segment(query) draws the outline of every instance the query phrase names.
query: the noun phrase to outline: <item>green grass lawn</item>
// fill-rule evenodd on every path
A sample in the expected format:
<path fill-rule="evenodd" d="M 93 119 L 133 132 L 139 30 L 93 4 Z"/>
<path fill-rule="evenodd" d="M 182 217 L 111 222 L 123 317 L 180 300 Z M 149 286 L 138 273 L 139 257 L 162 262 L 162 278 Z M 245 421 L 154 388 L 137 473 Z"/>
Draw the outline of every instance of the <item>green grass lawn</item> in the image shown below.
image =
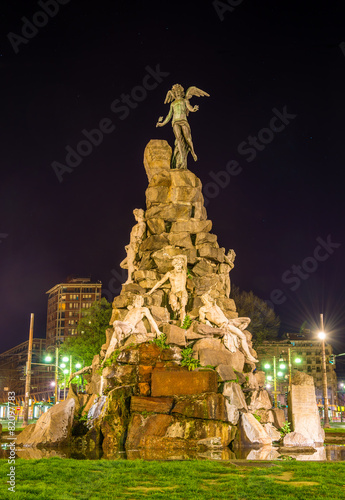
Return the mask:
<path fill-rule="evenodd" d="M 325 433 L 340 434 L 345 434 L 345 428 L 341 428 L 335 427 L 333 428 L 325 428 Z"/>
<path fill-rule="evenodd" d="M 146 499 L 183 500 L 253 500 L 284 499 L 308 500 L 313 499 L 336 500 L 345 498 L 345 462 L 326 463 L 306 462 L 280 462 L 262 463 L 244 462 L 186 461 L 182 462 L 168 461 L 156 462 L 119 460 L 115 461 L 101 460 L 95 461 L 52 458 L 39 460 L 16 460 L 16 493 L 7 492 L 6 475 L 9 471 L 7 460 L 0 460 L 1 477 L 0 496 L 2 500 L 10 499 L 31 500 L 71 500 L 119 499 L 136 500 Z"/>

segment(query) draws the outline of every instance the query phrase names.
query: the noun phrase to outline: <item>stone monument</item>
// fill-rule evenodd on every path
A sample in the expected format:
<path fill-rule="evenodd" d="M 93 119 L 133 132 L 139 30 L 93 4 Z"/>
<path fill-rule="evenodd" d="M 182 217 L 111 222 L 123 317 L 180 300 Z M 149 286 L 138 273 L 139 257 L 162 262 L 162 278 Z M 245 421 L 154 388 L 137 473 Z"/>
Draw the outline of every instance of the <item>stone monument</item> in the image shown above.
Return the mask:
<path fill-rule="evenodd" d="M 305 438 L 305 441 L 311 445 L 324 442 L 325 437 L 325 433 L 321 426 L 319 414 L 316 399 L 314 383 L 313 377 L 302 372 L 296 371 L 292 380 L 291 390 L 289 392 L 288 398 L 289 420 L 292 425 L 292 430 Z"/>
<path fill-rule="evenodd" d="M 172 104 L 165 120 L 160 119 L 157 126 L 163 126 L 172 118 L 175 141 L 174 153 L 165 140 L 151 140 L 144 151 L 144 164 L 148 179 L 146 194 L 146 210 L 134 209 L 136 223 L 132 229 L 126 258 L 120 265 L 128 270 L 128 279 L 122 286 L 121 293 L 113 300 L 113 313 L 107 333 L 107 340 L 91 365 L 80 372 L 88 382 L 86 394 L 77 394 L 70 388 L 68 408 L 87 416 L 87 424 L 68 418 L 60 433 L 65 442 L 73 424 L 73 445 L 85 448 L 101 446 L 108 458 L 124 447 L 129 457 L 158 458 L 178 453 L 182 456 L 207 456 L 208 450 L 216 448 L 223 458 L 232 457 L 229 446 L 234 440 L 267 445 L 272 443 L 272 427 L 269 433 L 252 414 L 260 411 L 267 417 L 265 423 L 276 424 L 273 417 L 269 417 L 270 399 L 255 373 L 256 353 L 253 349 L 249 330 L 250 318 L 238 318 L 234 301 L 229 298 L 230 288 L 229 272 L 234 268 L 235 251 L 227 252 L 218 243 L 216 234 L 212 233 L 212 222 L 207 217 L 200 179 L 187 168 L 188 152 L 196 159 L 187 118 L 189 111 L 196 112 L 198 107 L 191 107 L 188 100 L 193 96 L 209 96 L 206 92 L 191 86 L 185 94 L 181 85 L 174 85 L 165 101 Z M 17 442 L 26 446 L 38 445 L 44 423 L 44 436 L 49 435 L 50 418 L 45 417 L 45 421 L 26 428 Z"/>

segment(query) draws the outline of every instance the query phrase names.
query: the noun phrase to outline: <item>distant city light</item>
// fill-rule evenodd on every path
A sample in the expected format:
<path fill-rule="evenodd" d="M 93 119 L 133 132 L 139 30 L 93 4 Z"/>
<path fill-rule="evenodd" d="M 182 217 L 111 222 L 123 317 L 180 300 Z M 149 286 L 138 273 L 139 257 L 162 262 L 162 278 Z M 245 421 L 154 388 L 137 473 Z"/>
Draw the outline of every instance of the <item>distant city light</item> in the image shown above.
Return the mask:
<path fill-rule="evenodd" d="M 298 364 L 302 362 L 303 361 L 299 358 L 295 358 L 294 362 Z"/>

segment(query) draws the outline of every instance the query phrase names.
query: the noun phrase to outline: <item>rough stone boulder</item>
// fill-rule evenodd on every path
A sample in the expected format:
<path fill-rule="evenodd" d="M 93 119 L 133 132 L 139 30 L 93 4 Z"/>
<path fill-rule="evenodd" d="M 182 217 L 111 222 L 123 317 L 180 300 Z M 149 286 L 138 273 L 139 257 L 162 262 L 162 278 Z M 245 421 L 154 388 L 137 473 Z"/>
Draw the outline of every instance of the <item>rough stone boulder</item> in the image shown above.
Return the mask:
<path fill-rule="evenodd" d="M 172 411 L 173 414 L 179 414 L 190 418 L 194 418 L 215 420 L 219 420 L 231 423 L 232 425 L 236 425 L 239 418 L 239 414 L 238 410 L 235 406 L 230 404 L 228 400 L 221 394 L 213 393 L 209 393 L 183 399 L 177 402 Z"/>
<path fill-rule="evenodd" d="M 248 410 L 244 395 L 240 385 L 234 382 L 225 382 L 223 389 L 223 395 L 229 400 L 230 404 L 234 406 L 239 410 L 246 411 Z"/>
<path fill-rule="evenodd" d="M 232 426 L 225 422 L 214 420 L 193 419 L 185 418 L 182 420 L 175 416 L 159 414 L 146 416 L 135 414 L 131 418 L 128 431 L 128 435 L 126 443 L 126 450 L 133 450 L 142 448 L 151 449 L 159 449 L 163 448 L 167 450 L 172 449 L 197 448 L 200 440 L 211 438 L 220 438 L 220 442 L 223 447 L 227 447 L 234 438 L 236 434 L 236 427 Z"/>
<path fill-rule="evenodd" d="M 252 393 L 248 407 L 249 411 L 254 412 L 257 410 L 262 409 L 271 409 L 272 405 L 272 403 L 269 395 L 267 391 L 265 390 L 261 390 L 259 391 L 255 391 Z"/>
<path fill-rule="evenodd" d="M 283 442 L 284 446 L 305 447 L 313 447 L 315 443 L 314 442 L 313 440 L 307 438 L 303 435 L 297 432 L 292 432 L 284 436 Z"/>
<path fill-rule="evenodd" d="M 167 368 L 155 368 L 152 373 L 152 378 L 151 393 L 152 397 L 189 395 L 198 394 L 206 392 L 217 392 L 218 388 L 217 375 L 215 371 L 209 370 L 200 370 L 188 371 L 187 369 Z"/>
<path fill-rule="evenodd" d="M 172 150 L 167 141 L 163 140 L 150 140 L 145 149 L 144 154 L 144 165 L 149 182 L 155 174 L 170 170 L 170 165 Z"/>
<path fill-rule="evenodd" d="M 281 435 L 279 431 L 271 424 L 273 423 L 267 423 L 263 425 L 263 426 L 267 433 L 271 438 L 274 441 L 280 441 L 281 437 Z"/>
<path fill-rule="evenodd" d="M 32 424 L 24 429 L 19 435 L 16 442 L 17 446 L 32 447 L 56 447 L 68 444 L 71 435 L 74 413 L 76 404 L 74 398 L 69 398 L 49 409 L 46 413 L 42 414 L 35 424 Z"/>
<path fill-rule="evenodd" d="M 240 421 L 240 432 L 241 440 L 242 444 L 247 445 L 253 444 L 268 445 L 272 445 L 272 439 L 258 420 L 251 414 L 247 413 L 242 414 Z"/>

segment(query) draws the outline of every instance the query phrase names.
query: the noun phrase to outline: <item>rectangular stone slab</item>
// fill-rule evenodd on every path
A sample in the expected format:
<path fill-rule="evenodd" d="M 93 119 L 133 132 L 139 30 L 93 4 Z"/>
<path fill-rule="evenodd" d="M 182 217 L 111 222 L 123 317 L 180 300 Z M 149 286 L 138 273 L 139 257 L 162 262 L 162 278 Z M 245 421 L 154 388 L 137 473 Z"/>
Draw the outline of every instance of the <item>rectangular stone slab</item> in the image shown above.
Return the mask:
<path fill-rule="evenodd" d="M 173 406 L 173 398 L 165 397 L 166 398 L 144 397 L 133 396 L 131 399 L 131 412 L 151 412 L 163 414 L 168 414 Z"/>
<path fill-rule="evenodd" d="M 152 375 L 151 395 L 154 397 L 165 396 L 200 394 L 206 392 L 217 392 L 218 388 L 217 379 L 217 373 L 213 371 L 173 371 L 154 369 Z"/>

